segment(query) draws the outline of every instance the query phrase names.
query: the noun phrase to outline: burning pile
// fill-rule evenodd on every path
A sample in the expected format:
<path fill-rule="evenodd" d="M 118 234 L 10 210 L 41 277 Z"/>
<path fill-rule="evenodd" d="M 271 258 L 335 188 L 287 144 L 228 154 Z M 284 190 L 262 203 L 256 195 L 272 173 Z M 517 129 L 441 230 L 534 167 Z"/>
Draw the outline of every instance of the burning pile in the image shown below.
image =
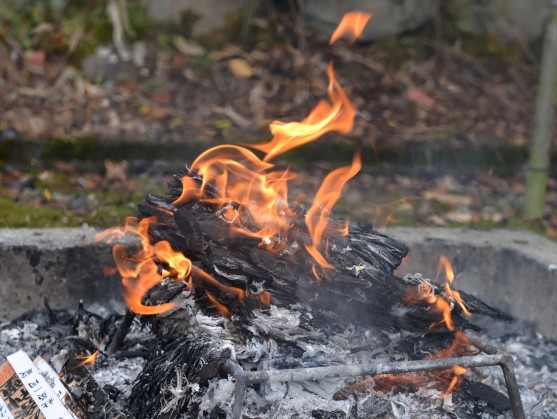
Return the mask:
<path fill-rule="evenodd" d="M 331 209 L 340 197 L 342 188 L 361 168 L 360 156 L 355 154 L 352 165 L 334 170 L 325 178 L 308 210 L 288 202 L 288 182 L 296 175 L 288 170 L 278 170 L 270 161 L 280 154 L 314 140 L 331 131 L 346 133 L 351 131 L 356 111 L 336 79 L 331 62 L 326 70 L 329 78 L 328 101 L 322 100 L 302 122 L 273 122 L 270 127 L 273 139 L 268 143 L 250 147 L 265 154 L 261 157 L 244 147 L 229 145 L 215 147 L 203 153 L 171 182 L 167 198 L 147 195 L 139 210 L 139 223 L 129 219 L 126 228 L 106 230 L 99 238 L 109 240 L 126 234 L 138 236 L 140 245 L 135 249 L 114 245 L 114 258 L 124 283 L 126 302 L 131 312 L 142 315 L 158 315 L 149 322 L 164 339 L 137 383 L 131 400 L 152 416 L 170 412 L 199 411 L 207 401 L 203 399 L 217 383 L 227 361 L 232 359 L 249 369 L 262 367 L 283 368 L 294 365 L 302 367 L 343 363 L 350 357 L 346 350 L 356 344 L 373 347 L 369 338 L 352 336 L 357 332 L 370 329 L 427 331 L 432 328 L 447 331 L 468 324 L 466 318 L 472 312 L 500 316 L 499 312 L 469 296 L 462 296 L 451 288 L 450 269 L 443 289 L 416 275 L 403 279 L 392 275 L 408 251 L 404 245 L 377 232 L 372 227 L 343 222 L 331 217 Z M 348 13 L 331 38 L 331 44 L 346 34 L 356 39 L 371 16 L 360 13 Z M 170 402 L 152 398 L 151 394 L 164 394 L 173 385 L 186 390 Z M 454 366 L 455 378 L 449 378 L 451 390 L 465 369 Z M 466 341 L 446 351 L 457 355 L 456 347 L 466 349 Z M 351 327 L 351 334 L 341 333 Z M 342 393 L 342 387 L 333 390 Z"/>
<path fill-rule="evenodd" d="M 398 340 L 398 357 L 423 358 L 423 354 L 410 353 L 426 332 L 437 337 L 429 338 L 438 352 L 435 358 L 469 354 L 471 345 L 461 333 L 451 347 L 453 330 L 473 326 L 467 319 L 473 312 L 504 318 L 503 314 L 469 295 L 460 294 L 450 286 L 455 277 L 444 259 L 446 282 L 440 287 L 418 275 L 402 278 L 392 275 L 407 253 L 407 247 L 368 226 L 334 219 L 331 212 L 345 184 L 360 171 L 361 157 L 356 153 L 351 165 L 334 170 L 324 178 L 309 209 L 288 201 L 288 182 L 296 175 L 289 170 L 279 170 L 270 161 L 283 153 L 319 138 L 329 132 L 349 133 L 357 112 L 337 80 L 331 62 L 327 68 L 329 101 L 322 100 L 302 122 L 272 122 L 272 141 L 250 147 L 223 145 L 209 149 L 171 180 L 167 197 L 148 195 L 139 207 L 138 221 L 130 219 L 124 228 L 109 229 L 98 237 L 109 242 L 127 234 L 138 238 L 137 246 L 113 245 L 113 255 L 125 289 L 124 297 L 131 314 L 143 315 L 159 338 L 150 360 L 136 382 L 129 403 L 132 415 L 147 417 L 174 417 L 187 411 L 189 415 L 230 410 L 230 381 L 226 376 L 233 364 L 247 370 L 302 368 L 376 360 L 375 348 L 385 349 L 384 333 L 404 330 L 416 332 Z M 327 384 L 305 383 L 303 387 L 331 401 L 324 409 L 351 410 L 356 392 L 366 394 L 366 381 L 348 385 L 343 379 Z M 242 409 L 248 412 L 279 412 L 271 406 L 284 391 L 269 389 L 252 390 Z M 331 38 L 331 44 L 346 35 L 355 40 L 371 16 L 355 12 L 347 14 Z M 454 365 L 452 372 L 427 378 L 450 393 L 466 370 Z M 381 385 L 387 385 L 388 377 L 384 376 Z"/>

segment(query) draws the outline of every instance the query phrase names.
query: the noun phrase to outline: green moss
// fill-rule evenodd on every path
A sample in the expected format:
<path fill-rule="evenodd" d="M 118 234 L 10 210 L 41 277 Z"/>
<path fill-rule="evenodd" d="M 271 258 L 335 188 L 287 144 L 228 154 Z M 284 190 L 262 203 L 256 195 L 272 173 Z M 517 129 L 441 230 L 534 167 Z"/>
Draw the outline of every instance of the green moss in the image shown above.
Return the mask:
<path fill-rule="evenodd" d="M 58 227 L 70 225 L 70 220 L 67 215 L 60 211 L 49 208 L 17 203 L 7 198 L 0 197 L 0 227 Z"/>
<path fill-rule="evenodd" d="M 508 219 L 505 227 L 507 228 L 526 229 L 538 234 L 545 234 L 545 228 L 542 221 L 538 219 L 539 220 L 528 220 L 518 217 Z"/>
<path fill-rule="evenodd" d="M 21 227 L 36 228 L 59 227 L 78 227 L 85 223 L 98 227 L 107 227 L 122 224 L 127 216 L 135 216 L 137 213 L 137 207 L 135 203 L 107 202 L 97 209 L 90 212 L 86 215 L 79 215 L 69 211 L 56 209 L 45 206 L 37 206 L 15 202 L 10 199 L 1 197 L 0 200 L 0 227 Z"/>

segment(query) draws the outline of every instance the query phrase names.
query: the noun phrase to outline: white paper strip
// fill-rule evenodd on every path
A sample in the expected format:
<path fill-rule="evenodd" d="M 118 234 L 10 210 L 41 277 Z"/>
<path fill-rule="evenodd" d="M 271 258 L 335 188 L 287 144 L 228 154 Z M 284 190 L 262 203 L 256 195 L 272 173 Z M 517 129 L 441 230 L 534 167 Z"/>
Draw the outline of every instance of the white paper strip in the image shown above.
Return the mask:
<path fill-rule="evenodd" d="M 71 411 L 71 407 L 68 404 L 68 398 L 70 398 L 69 392 L 60 379 L 54 370 L 48 362 L 40 356 L 33 360 L 33 362 L 37 367 L 40 373 L 45 379 L 52 389 L 54 390 L 58 397 L 67 408 L 74 419 L 78 419 L 77 415 Z"/>
<path fill-rule="evenodd" d="M 14 417 L 9 410 L 3 399 L 0 396 L 0 419 L 15 419 Z"/>
<path fill-rule="evenodd" d="M 8 356 L 7 358 L 18 376 L 46 419 L 72 419 L 72 416 L 62 403 L 55 392 L 50 386 L 26 353 L 21 350 Z"/>

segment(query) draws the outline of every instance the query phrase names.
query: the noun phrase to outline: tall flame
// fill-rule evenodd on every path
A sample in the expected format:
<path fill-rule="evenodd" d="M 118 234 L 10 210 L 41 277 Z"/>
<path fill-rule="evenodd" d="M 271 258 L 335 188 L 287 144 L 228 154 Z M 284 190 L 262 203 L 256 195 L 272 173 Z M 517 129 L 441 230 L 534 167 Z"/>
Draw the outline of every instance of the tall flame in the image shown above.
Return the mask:
<path fill-rule="evenodd" d="M 358 11 L 352 11 L 345 14 L 330 39 L 329 44 L 331 45 L 343 36 L 350 36 L 350 42 L 354 42 L 362 34 L 365 27 L 372 16 L 372 14 Z"/>
<path fill-rule="evenodd" d="M 352 130 L 356 111 L 335 77 L 333 65 L 329 63 L 327 73 L 329 81 L 328 100 L 321 100 L 305 119 L 299 122 L 284 123 L 278 120 L 269 125 L 273 138 L 266 144 L 253 145 L 253 148 L 266 154 L 261 158 L 244 147 L 232 145 L 221 145 L 205 151 L 195 159 L 188 174 L 181 179 L 182 187 L 181 195 L 172 203 L 176 206 L 195 200 L 216 206 L 216 215 L 229 225 L 233 232 L 260 239 L 261 247 L 278 252 L 283 248 L 283 238 L 288 235 L 294 214 L 288 202 L 288 181 L 294 178 L 294 174 L 287 170 L 276 170 L 269 160 L 289 150 L 315 140 L 324 134 L 333 131 L 347 133 Z M 204 296 L 223 315 L 230 315 L 230 310 L 218 297 L 220 290 L 242 302 L 246 296 L 243 290 L 226 286 L 210 275 L 193 266 L 191 260 L 181 252 L 173 250 L 169 242 L 162 241 L 152 244 L 149 235 L 149 226 L 156 218 L 147 218 L 138 222 L 128 220 L 125 227 L 110 229 L 98 236 L 99 240 L 112 241 L 126 234 L 136 236 L 140 243 L 140 249 L 130 255 L 129 248 L 117 244 L 113 246 L 113 256 L 124 285 L 124 298 L 131 311 L 141 314 L 158 314 L 174 308 L 173 302 L 156 305 L 144 305 L 145 294 L 165 278 L 184 282 L 190 290 L 195 290 L 195 283 L 199 283 L 204 291 Z M 323 244 L 331 210 L 338 199 L 345 183 L 357 173 L 361 166 L 360 157 L 357 153 L 351 166 L 338 169 L 327 176 L 318 191 L 316 198 L 305 219 L 312 243 L 306 243 L 306 249 L 321 268 L 333 268 L 322 255 Z M 360 35 L 371 15 L 350 13 L 346 15 L 331 39 L 332 44 L 338 37 L 348 34 L 355 38 Z M 270 294 L 263 292 L 257 296 L 262 304 L 270 304 Z M 341 231 L 344 235 L 348 234 L 347 226 Z"/>
<path fill-rule="evenodd" d="M 335 78 L 332 62 L 330 62 L 327 69 L 327 73 L 329 80 L 328 94 L 330 101 L 321 100 L 305 119 L 299 122 L 286 123 L 279 121 L 275 121 L 269 125 L 273 136 L 272 140 L 266 144 L 256 145 L 252 147 L 267 154 L 263 160 L 267 161 L 280 154 L 315 140 L 328 132 L 335 131 L 346 134 L 352 131 L 356 112 L 352 104 Z"/>
<path fill-rule="evenodd" d="M 310 235 L 312 239 L 312 243 L 305 246 L 308 252 L 322 268 L 334 269 L 325 259 L 318 248 L 322 243 L 323 234 L 329 223 L 330 214 L 332 208 L 341 196 L 342 190 L 347 182 L 358 173 L 361 168 L 361 159 L 359 153 L 356 153 L 351 166 L 336 169 L 327 175 L 317 193 L 312 205 L 306 214 L 305 221 Z M 314 269 L 314 275 L 316 274 Z"/>

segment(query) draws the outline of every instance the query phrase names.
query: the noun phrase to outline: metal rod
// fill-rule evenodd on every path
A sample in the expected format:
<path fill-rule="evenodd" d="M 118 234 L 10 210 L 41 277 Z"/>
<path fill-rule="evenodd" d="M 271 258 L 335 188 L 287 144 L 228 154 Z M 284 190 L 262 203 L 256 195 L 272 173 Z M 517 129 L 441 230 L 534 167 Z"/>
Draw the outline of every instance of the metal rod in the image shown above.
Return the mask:
<path fill-rule="evenodd" d="M 495 354 L 495 353 L 504 355 L 503 359 L 498 364 L 502 370 L 513 415 L 515 419 L 525 419 L 525 414 L 520 395 L 518 383 L 514 371 L 514 362 L 511 356 L 507 354 L 491 343 L 484 340 L 472 333 L 468 332 L 467 337 L 476 347 L 486 353 Z"/>
<path fill-rule="evenodd" d="M 514 371 L 512 358 L 495 346 L 472 334 L 469 339 L 477 348 L 486 353 L 473 356 L 466 356 L 455 358 L 447 358 L 428 360 L 402 361 L 392 362 L 377 362 L 365 364 L 276 370 L 256 371 L 245 371 L 238 365 L 229 360 L 225 365 L 225 370 L 236 378 L 236 388 L 231 415 L 232 419 L 240 419 L 242 406 L 247 386 L 254 383 L 275 382 L 310 381 L 330 378 L 349 377 L 388 374 L 395 374 L 450 369 L 455 365 L 470 368 L 499 365 L 503 371 L 513 414 L 516 419 L 524 419 L 525 417 Z"/>
<path fill-rule="evenodd" d="M 247 384 L 261 383 L 266 382 L 281 382 L 310 381 L 328 378 L 348 377 L 387 374 L 395 374 L 450 369 L 456 364 L 465 368 L 470 368 L 500 364 L 504 360 L 505 354 L 495 354 L 493 355 L 485 355 L 467 356 L 456 358 L 448 358 L 428 360 L 385 362 L 376 362 L 367 364 L 353 365 L 344 365 L 320 367 L 275 370 L 257 371 L 244 371 L 240 373 L 245 379 Z"/>

